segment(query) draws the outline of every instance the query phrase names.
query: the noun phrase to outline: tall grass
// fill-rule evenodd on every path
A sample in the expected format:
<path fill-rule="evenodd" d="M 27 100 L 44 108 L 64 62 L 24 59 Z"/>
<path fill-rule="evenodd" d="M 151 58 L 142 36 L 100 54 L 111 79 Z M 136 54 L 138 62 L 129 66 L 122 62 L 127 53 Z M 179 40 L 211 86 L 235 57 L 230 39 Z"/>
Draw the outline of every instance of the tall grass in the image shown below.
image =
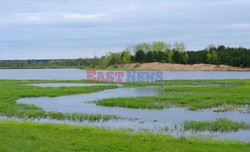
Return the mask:
<path fill-rule="evenodd" d="M 244 130 L 250 129 L 250 124 L 248 124 L 244 122 L 234 122 L 229 120 L 225 118 L 219 118 L 215 121 L 185 121 L 183 124 L 184 131 L 185 130 L 202 131 L 207 130 L 215 132 L 220 131 L 220 132 L 237 131 L 241 129 L 246 129 Z"/>
<path fill-rule="evenodd" d="M 111 119 L 117 119 L 120 118 L 114 115 L 110 115 L 94 114 L 90 114 L 74 113 L 68 113 L 64 114 L 66 113 L 54 112 L 48 112 L 47 117 L 49 117 L 51 119 L 64 120 L 81 121 L 86 121 L 84 120 L 93 121 L 107 121 Z"/>

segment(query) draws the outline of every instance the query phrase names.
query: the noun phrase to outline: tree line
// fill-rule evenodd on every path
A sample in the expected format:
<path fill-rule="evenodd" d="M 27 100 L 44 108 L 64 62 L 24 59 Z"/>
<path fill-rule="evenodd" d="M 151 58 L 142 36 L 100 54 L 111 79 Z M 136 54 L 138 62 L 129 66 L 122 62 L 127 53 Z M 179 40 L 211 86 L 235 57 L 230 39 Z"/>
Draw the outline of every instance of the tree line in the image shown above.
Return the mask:
<path fill-rule="evenodd" d="M 47 60 L 49 59 L 41 60 L 0 60 L 0 68 L 75 68 L 87 67 L 94 63 L 98 60 L 100 60 L 101 59 L 93 58 L 88 58 L 82 59 L 84 58 L 80 58 L 78 59 L 57 59 Z"/>
<path fill-rule="evenodd" d="M 163 42 L 156 42 L 152 43 L 141 43 L 127 48 L 123 51 L 119 53 L 110 52 L 103 58 L 102 65 L 110 65 L 128 63 L 143 63 L 158 62 L 165 63 L 188 64 L 198 64 L 202 63 L 207 64 L 214 64 L 216 65 L 221 64 L 240 67 L 250 67 L 250 49 L 245 48 L 241 47 L 226 47 L 222 45 L 218 46 L 210 45 L 202 50 L 196 51 L 187 51 L 184 43 L 176 43 L 172 46 Z"/>
<path fill-rule="evenodd" d="M 160 41 L 159 42 L 147 43 L 142 43 L 127 47 L 127 48 L 120 52 L 110 52 L 105 55 L 101 57 L 72 59 L 66 59 L 44 60 L 0 60 L 0 68 L 65 68 L 74 67 L 78 68 L 85 67 L 107 66 L 112 65 L 130 63 L 144 63 L 157 62 L 166 63 L 189 64 L 197 64 L 201 63 L 208 64 L 221 64 L 240 67 L 250 67 L 250 49 L 245 48 L 241 47 L 228 47 L 221 45 L 220 46 L 210 45 L 202 50 L 194 51 L 187 51 L 184 43 L 176 43 L 173 45 Z"/>

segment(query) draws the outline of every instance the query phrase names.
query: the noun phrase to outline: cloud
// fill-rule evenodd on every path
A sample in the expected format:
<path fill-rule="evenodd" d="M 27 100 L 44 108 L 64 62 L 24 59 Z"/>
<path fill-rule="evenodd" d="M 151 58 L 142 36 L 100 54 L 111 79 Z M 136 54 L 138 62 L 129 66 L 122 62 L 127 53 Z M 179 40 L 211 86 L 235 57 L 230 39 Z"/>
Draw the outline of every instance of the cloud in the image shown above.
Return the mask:
<path fill-rule="evenodd" d="M 111 9 L 111 11 L 116 12 L 121 12 L 128 11 L 135 10 L 139 7 L 135 6 L 131 6 L 127 7 L 119 7 Z"/>
<path fill-rule="evenodd" d="M 87 14 L 71 13 L 60 13 L 60 14 L 65 20 L 80 21 L 87 21 L 92 20 L 103 19 L 101 18 L 106 17 L 110 15 L 103 13 L 91 14 Z"/>
<path fill-rule="evenodd" d="M 18 23 L 17 24 L 41 23 L 53 23 L 72 22 L 82 22 L 87 21 L 85 22 L 91 21 L 102 20 L 109 16 L 108 14 L 104 13 L 93 13 L 85 14 L 81 13 L 55 12 L 27 12 L 23 13 L 17 13 L 1 17 L 0 18 L 0 22 L 5 23 L 14 24 Z"/>
<path fill-rule="evenodd" d="M 238 23 L 236 24 L 232 24 L 226 25 L 227 28 L 235 30 L 250 30 L 250 23 Z"/>
<path fill-rule="evenodd" d="M 239 46 L 250 47 L 250 25 L 249 21 L 250 15 L 250 0 L 144 0 L 128 0 L 124 1 L 118 0 L 111 0 L 107 1 L 99 0 L 86 1 L 80 0 L 45 0 L 41 1 L 31 0 L 22 1 L 18 0 L 0 0 L 0 43 L 1 57 L 6 59 L 9 53 L 9 58 L 37 58 L 42 54 L 44 58 L 52 56 L 52 50 L 57 50 L 58 57 L 82 57 L 94 55 L 94 50 L 100 55 L 104 54 L 108 51 L 118 51 L 124 48 L 128 45 L 141 42 L 164 41 L 171 43 L 184 41 L 189 50 L 203 49 L 209 43 Z M 17 54 L 19 50 L 23 50 L 22 53 Z M 78 49 L 79 53 L 71 51 Z M 56 54 L 52 58 L 57 58 Z M 68 52 L 63 51 L 68 49 Z"/>
<path fill-rule="evenodd" d="M 30 17 L 26 17 L 25 20 L 33 22 L 31 21 L 39 21 L 43 20 L 39 17 L 33 16 L 28 16 Z"/>
<path fill-rule="evenodd" d="M 24 17 L 24 21 L 25 20 L 29 22 L 39 22 L 43 20 L 41 17 L 35 15 L 32 15 Z"/>

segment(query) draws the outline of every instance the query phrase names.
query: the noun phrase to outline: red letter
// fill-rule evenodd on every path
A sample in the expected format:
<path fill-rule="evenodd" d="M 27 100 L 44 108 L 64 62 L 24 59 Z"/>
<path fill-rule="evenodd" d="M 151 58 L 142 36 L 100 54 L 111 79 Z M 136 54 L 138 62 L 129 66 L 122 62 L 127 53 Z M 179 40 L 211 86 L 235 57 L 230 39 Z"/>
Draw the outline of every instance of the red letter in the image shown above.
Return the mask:
<path fill-rule="evenodd" d="M 107 72 L 106 75 L 106 82 L 114 82 L 114 75 L 113 77 L 114 73 L 115 72 Z"/>
<path fill-rule="evenodd" d="M 104 77 L 103 72 L 97 72 L 98 75 L 97 80 L 97 81 L 101 82 L 105 82 L 105 78 Z"/>
<path fill-rule="evenodd" d="M 116 82 L 123 82 L 122 78 L 121 80 L 121 75 L 123 78 L 124 74 L 123 72 L 115 72 L 115 76 L 118 76 L 118 80 L 117 78 Z"/>
<path fill-rule="evenodd" d="M 96 70 L 88 70 L 86 71 L 87 73 L 87 82 L 95 82 L 96 80 L 97 79 L 93 76 L 96 74 Z"/>

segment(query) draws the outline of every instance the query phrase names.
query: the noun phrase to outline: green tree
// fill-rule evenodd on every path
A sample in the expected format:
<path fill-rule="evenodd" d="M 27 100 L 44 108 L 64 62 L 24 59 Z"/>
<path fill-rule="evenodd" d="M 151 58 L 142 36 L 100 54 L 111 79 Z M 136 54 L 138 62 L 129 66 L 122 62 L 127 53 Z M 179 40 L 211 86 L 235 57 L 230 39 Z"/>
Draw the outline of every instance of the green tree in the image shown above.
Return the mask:
<path fill-rule="evenodd" d="M 121 62 L 121 58 L 119 53 L 111 53 L 111 52 L 107 54 L 105 60 L 105 64 L 110 65 L 120 64 Z"/>
<path fill-rule="evenodd" d="M 209 45 L 205 48 L 205 51 L 209 52 L 214 50 L 216 48 L 215 45 L 211 44 Z"/>
<path fill-rule="evenodd" d="M 168 52 L 167 61 L 169 63 L 174 63 L 173 59 L 174 51 L 172 50 Z"/>
<path fill-rule="evenodd" d="M 186 52 L 183 57 L 183 61 L 184 61 L 186 65 L 189 59 L 189 56 Z"/>
<path fill-rule="evenodd" d="M 212 63 L 215 64 L 216 64 L 218 60 L 218 56 L 216 51 L 212 51 L 212 56 L 211 54 L 212 58 Z"/>
<path fill-rule="evenodd" d="M 150 51 L 146 53 L 145 58 L 145 62 L 153 62 L 153 53 L 154 52 Z"/>
<path fill-rule="evenodd" d="M 158 52 L 161 52 L 165 50 L 166 49 L 166 45 L 165 42 L 160 41 L 158 42 L 154 42 L 152 45 L 154 50 Z"/>
<path fill-rule="evenodd" d="M 130 63 L 131 62 L 131 58 L 130 53 L 128 50 L 126 50 L 122 52 L 121 57 L 121 63 Z"/>
<path fill-rule="evenodd" d="M 172 45 L 170 44 L 166 44 L 164 52 L 166 52 L 166 53 L 172 49 Z"/>
<path fill-rule="evenodd" d="M 207 55 L 207 61 L 210 65 L 212 60 L 212 55 L 209 53 L 207 53 L 206 57 Z"/>
<path fill-rule="evenodd" d="M 172 57 L 174 63 L 177 63 L 182 64 L 183 63 L 182 52 L 178 51 L 174 51 L 174 53 Z"/>
<path fill-rule="evenodd" d="M 181 52 L 185 52 L 186 51 L 186 47 L 184 43 L 182 42 L 180 43 L 175 43 L 174 46 L 174 50 Z"/>
<path fill-rule="evenodd" d="M 145 52 L 141 50 L 140 50 L 136 52 L 135 57 L 135 61 L 139 63 L 143 63 L 144 61 L 145 56 Z"/>
<path fill-rule="evenodd" d="M 142 43 L 135 45 L 134 49 L 136 54 L 137 51 L 144 51 L 145 53 L 151 50 L 152 47 L 151 47 L 150 43 Z"/>

